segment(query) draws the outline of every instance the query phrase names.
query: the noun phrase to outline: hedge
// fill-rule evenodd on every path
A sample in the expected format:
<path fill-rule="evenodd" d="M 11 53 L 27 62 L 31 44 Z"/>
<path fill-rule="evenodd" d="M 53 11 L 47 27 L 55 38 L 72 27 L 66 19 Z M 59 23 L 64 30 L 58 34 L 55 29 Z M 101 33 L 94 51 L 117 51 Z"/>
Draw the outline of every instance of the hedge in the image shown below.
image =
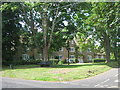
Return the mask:
<path fill-rule="evenodd" d="M 94 60 L 93 58 L 94 62 L 105 62 L 107 60 L 105 59 L 99 59 L 95 58 Z M 113 59 L 111 59 L 111 61 L 116 61 Z"/>
<path fill-rule="evenodd" d="M 58 64 L 59 60 L 57 59 L 50 59 L 51 62 L 52 60 L 52 64 Z"/>
<path fill-rule="evenodd" d="M 107 60 L 103 59 L 98 59 L 96 58 L 92 60 L 95 62 L 105 62 Z"/>
<path fill-rule="evenodd" d="M 11 64 L 16 65 L 23 65 L 36 64 L 42 61 L 40 60 L 19 60 L 9 61 L 3 60 L 2 63 L 3 65 L 7 65 L 7 66 Z"/>

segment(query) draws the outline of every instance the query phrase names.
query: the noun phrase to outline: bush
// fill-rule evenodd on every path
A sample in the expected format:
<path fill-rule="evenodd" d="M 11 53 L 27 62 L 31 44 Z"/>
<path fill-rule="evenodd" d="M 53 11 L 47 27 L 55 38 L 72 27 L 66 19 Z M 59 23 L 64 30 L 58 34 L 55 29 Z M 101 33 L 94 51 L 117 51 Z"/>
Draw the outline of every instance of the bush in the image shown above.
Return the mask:
<path fill-rule="evenodd" d="M 59 60 L 57 59 L 50 59 L 51 62 L 52 60 L 52 64 L 58 64 Z"/>
<path fill-rule="evenodd" d="M 95 58 L 94 60 L 93 58 L 94 62 L 105 62 L 107 60 L 105 59 L 99 59 Z"/>
<path fill-rule="evenodd" d="M 105 62 L 106 60 L 107 59 L 102 59 L 97 58 L 93 59 L 94 61 L 95 62 Z M 110 61 L 115 61 L 115 59 L 110 59 Z"/>
<path fill-rule="evenodd" d="M 3 60 L 2 64 L 7 66 L 11 64 L 16 65 L 23 65 L 36 64 L 41 62 L 41 60 L 20 60 L 8 61 Z"/>
<path fill-rule="evenodd" d="M 60 65 L 67 63 L 66 62 L 66 60 L 61 60 L 57 63 Z"/>
<path fill-rule="evenodd" d="M 9 66 L 7 65 L 12 64 L 12 61 L 2 60 L 2 65 Z"/>
<path fill-rule="evenodd" d="M 107 65 L 113 68 L 119 68 L 120 66 L 118 62 L 119 61 L 114 61 L 112 60 L 111 62 L 107 63 Z"/>
<path fill-rule="evenodd" d="M 60 65 L 64 64 L 63 63 L 63 61 L 61 60 L 57 63 Z"/>

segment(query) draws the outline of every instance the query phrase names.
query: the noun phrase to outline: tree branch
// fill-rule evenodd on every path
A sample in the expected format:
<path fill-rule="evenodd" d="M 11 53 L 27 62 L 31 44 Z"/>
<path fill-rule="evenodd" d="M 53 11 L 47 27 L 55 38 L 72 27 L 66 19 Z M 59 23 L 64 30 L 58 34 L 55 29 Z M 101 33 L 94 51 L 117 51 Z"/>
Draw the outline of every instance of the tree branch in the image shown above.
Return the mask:
<path fill-rule="evenodd" d="M 30 26 L 30 23 L 27 17 L 25 8 L 24 7 L 22 3 L 21 4 L 24 15 L 25 19 L 24 18 L 25 22 L 29 25 L 27 26 Z"/>
<path fill-rule="evenodd" d="M 52 40 L 54 28 L 55 28 L 55 23 L 57 16 L 59 12 L 59 4 L 58 6 L 55 17 L 53 20 L 52 24 L 52 28 L 50 36 L 50 39 L 48 44 L 48 48 L 50 48 Z"/>

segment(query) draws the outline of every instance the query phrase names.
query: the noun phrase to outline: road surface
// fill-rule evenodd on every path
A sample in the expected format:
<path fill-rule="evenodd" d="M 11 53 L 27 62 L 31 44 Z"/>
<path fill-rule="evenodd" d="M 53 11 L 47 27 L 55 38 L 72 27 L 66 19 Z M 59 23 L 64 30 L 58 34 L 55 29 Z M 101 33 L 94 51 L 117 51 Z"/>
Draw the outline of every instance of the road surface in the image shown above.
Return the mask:
<path fill-rule="evenodd" d="M 118 68 L 113 68 L 115 69 L 112 69 L 104 73 L 100 74 L 96 76 L 81 80 L 70 81 L 60 82 L 51 82 L 43 81 L 27 80 L 17 79 L 2 77 L 2 88 L 119 88 L 118 85 L 118 81 L 119 83 L 118 77 L 119 73 L 118 72 Z"/>

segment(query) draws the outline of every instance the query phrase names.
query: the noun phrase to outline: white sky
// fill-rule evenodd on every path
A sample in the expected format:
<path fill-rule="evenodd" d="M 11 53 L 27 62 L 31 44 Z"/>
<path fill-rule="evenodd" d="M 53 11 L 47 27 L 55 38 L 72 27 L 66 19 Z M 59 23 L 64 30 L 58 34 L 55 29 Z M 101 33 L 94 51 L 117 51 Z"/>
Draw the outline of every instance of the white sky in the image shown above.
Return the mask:
<path fill-rule="evenodd" d="M 68 24 L 68 22 L 67 21 L 63 21 L 64 25 L 67 26 Z"/>

